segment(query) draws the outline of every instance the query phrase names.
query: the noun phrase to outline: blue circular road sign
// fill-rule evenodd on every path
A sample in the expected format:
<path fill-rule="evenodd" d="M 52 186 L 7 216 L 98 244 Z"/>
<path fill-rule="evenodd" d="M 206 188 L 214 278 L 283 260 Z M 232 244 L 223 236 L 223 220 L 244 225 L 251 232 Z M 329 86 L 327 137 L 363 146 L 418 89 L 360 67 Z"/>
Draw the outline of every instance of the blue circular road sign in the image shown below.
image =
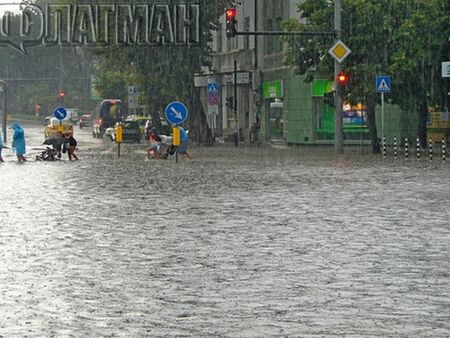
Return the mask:
<path fill-rule="evenodd" d="M 167 106 L 165 110 L 165 114 L 166 120 L 170 123 L 174 125 L 178 125 L 181 124 L 187 119 L 188 113 L 187 107 L 182 103 L 177 101 L 171 103 Z"/>
<path fill-rule="evenodd" d="M 61 121 L 67 117 L 67 112 L 65 108 L 61 107 L 58 107 L 54 112 L 54 117 Z"/>

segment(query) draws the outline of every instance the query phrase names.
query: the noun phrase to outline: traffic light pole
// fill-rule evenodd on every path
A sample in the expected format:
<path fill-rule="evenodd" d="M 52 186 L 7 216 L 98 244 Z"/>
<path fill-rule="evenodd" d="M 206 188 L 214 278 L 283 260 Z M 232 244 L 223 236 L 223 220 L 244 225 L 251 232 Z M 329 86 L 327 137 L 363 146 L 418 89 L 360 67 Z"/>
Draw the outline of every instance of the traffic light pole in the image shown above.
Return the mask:
<path fill-rule="evenodd" d="M 343 102 L 342 93 L 343 95 L 341 86 L 337 84 L 335 94 L 336 92 L 335 101 L 335 151 L 336 155 L 343 154 L 343 111 L 342 104 Z M 334 24 L 335 26 L 335 42 L 339 41 L 341 36 L 341 0 L 335 0 Z M 338 75 L 341 71 L 341 66 L 339 62 L 335 59 L 334 65 L 335 79 L 337 79 Z"/>
<path fill-rule="evenodd" d="M 234 75 L 233 73 L 234 79 L 234 100 L 233 105 L 234 111 L 235 125 L 235 129 L 234 136 L 235 146 L 238 147 L 239 141 L 239 121 L 237 103 L 237 62 L 238 61 L 234 60 Z"/>

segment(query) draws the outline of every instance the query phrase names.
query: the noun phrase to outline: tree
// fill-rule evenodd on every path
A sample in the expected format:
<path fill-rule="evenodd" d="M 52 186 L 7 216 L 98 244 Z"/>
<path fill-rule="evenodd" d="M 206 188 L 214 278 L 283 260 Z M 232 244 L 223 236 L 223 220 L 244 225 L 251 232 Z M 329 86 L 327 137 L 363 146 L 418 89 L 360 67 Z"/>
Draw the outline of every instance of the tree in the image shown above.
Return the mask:
<path fill-rule="evenodd" d="M 440 62 L 449 56 L 448 40 L 449 32 L 449 4 L 436 0 L 343 0 L 342 40 L 352 49 L 352 53 L 344 62 L 343 66 L 352 76 L 351 84 L 347 99 L 353 103 L 364 102 L 367 108 L 372 147 L 374 154 L 380 151 L 375 120 L 375 106 L 380 103 L 374 88 L 375 75 L 391 75 L 394 79 L 392 102 L 400 105 L 403 110 L 419 115 L 418 133 L 424 146 L 426 142 L 426 118 L 429 104 L 433 102 L 445 102 L 443 88 L 447 88 L 440 78 Z M 327 76 L 331 79 L 333 74 L 332 59 L 327 54 L 331 41 L 315 38 L 290 38 L 288 55 L 286 60 L 287 64 L 298 66 L 300 74 L 308 74 L 307 81 L 318 75 Z M 298 7 L 305 24 L 292 19 L 285 24 L 287 30 L 330 30 L 333 22 L 333 3 L 325 0 L 307 0 Z"/>
<path fill-rule="evenodd" d="M 212 144 L 212 133 L 207 124 L 206 114 L 200 102 L 200 89 L 194 87 L 194 74 L 201 72 L 203 66 L 207 66 L 209 63 L 211 32 L 217 25 L 218 18 L 222 13 L 224 7 L 228 1 L 211 1 L 204 0 L 195 2 L 200 5 L 201 14 L 199 18 L 201 35 L 199 44 L 188 46 L 161 45 L 157 46 L 147 45 L 116 48 L 109 47 L 97 49 L 97 55 L 102 60 L 114 60 L 114 66 L 117 71 L 116 76 L 125 78 L 124 74 L 131 74 L 128 78 L 128 84 L 137 84 L 142 93 L 142 97 L 148 104 L 153 121 L 159 124 L 159 117 L 165 106 L 173 100 L 179 100 L 185 102 L 189 109 L 189 124 L 197 141 L 204 144 Z M 107 76 L 101 74 L 108 73 L 109 62 L 101 62 L 98 71 L 101 77 Z M 168 2 L 172 4 L 176 2 L 172 1 Z M 100 85 L 99 90 L 103 90 Z"/>

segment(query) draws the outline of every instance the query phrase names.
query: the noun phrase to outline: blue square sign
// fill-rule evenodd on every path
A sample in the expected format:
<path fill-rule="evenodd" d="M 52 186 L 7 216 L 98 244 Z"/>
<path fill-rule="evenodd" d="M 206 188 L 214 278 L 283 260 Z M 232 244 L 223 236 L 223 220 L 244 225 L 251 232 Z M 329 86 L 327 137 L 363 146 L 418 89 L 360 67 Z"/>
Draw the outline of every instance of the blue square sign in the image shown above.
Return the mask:
<path fill-rule="evenodd" d="M 377 93 L 390 93 L 391 91 L 391 77 L 389 76 L 376 76 L 376 89 Z"/>
<path fill-rule="evenodd" d="M 208 83 L 207 88 L 207 92 L 210 93 L 217 93 L 218 91 L 218 84 L 214 83 Z"/>

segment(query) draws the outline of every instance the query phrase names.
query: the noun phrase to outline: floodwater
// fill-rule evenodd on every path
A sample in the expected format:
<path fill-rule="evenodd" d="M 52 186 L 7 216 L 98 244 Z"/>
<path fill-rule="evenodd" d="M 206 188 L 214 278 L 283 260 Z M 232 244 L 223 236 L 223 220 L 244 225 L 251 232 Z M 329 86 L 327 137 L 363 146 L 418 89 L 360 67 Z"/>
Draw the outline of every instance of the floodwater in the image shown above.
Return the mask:
<path fill-rule="evenodd" d="M 4 150 L 7 162 L 0 164 L 1 185 L 0 210 L 0 336 L 7 337 L 328 337 L 450 337 L 450 163 L 382 160 L 376 157 L 351 153 L 339 161 L 328 151 L 269 147 L 236 149 L 232 147 L 193 148 L 194 161 L 148 161 L 144 159 L 145 145 L 125 145 L 118 160 L 115 146 L 105 141 L 92 139 L 87 131 L 79 132 L 79 162 L 36 162 L 31 160 L 39 145 L 41 128 L 28 128 L 29 163 L 15 163 L 9 150 Z"/>

